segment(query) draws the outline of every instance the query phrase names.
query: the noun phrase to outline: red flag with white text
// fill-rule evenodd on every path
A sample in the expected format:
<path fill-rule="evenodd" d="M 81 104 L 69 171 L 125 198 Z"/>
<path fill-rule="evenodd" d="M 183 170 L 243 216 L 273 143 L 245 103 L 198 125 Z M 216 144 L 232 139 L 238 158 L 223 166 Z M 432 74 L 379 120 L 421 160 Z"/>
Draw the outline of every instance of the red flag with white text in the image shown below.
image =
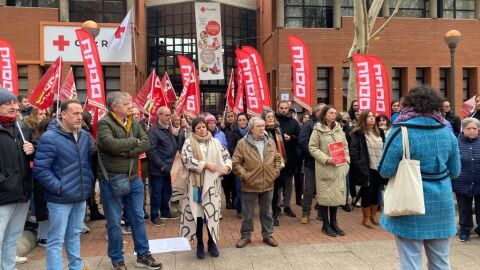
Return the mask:
<path fill-rule="evenodd" d="M 73 99 L 73 100 L 77 100 L 77 92 L 75 84 L 73 72 L 72 68 L 70 68 L 70 69 L 60 91 L 60 102 Z"/>
<path fill-rule="evenodd" d="M 255 68 L 255 72 L 258 79 L 259 87 L 261 95 L 263 106 L 265 108 L 272 109 L 272 105 L 270 96 L 270 92 L 268 82 L 265 74 L 263 61 L 260 55 L 256 49 L 252 47 L 248 46 L 242 46 L 242 50 L 248 53 L 252 60 Z"/>
<path fill-rule="evenodd" d="M 235 88 L 234 83 L 235 85 L 234 78 L 234 71 L 232 68 L 232 70 L 226 95 L 226 106 L 225 110 L 230 111 L 230 112 L 233 111 L 234 105 L 234 92 Z"/>
<path fill-rule="evenodd" d="M 117 51 L 122 49 L 125 43 L 126 42 L 130 42 L 131 36 L 131 11 L 130 9 L 120 25 L 116 30 L 113 36 L 111 37 L 109 45 L 109 51 Z"/>
<path fill-rule="evenodd" d="M 50 66 L 36 87 L 30 95 L 28 100 L 31 105 L 36 108 L 44 110 L 52 106 L 54 102 L 55 93 L 59 90 L 61 79 L 62 61 L 62 57 L 57 57 L 56 61 L 50 65 Z"/>
<path fill-rule="evenodd" d="M 375 114 L 384 114 L 390 118 L 391 116 L 391 108 L 390 104 L 391 100 L 391 92 L 388 73 L 384 63 L 379 57 L 371 55 L 367 55 L 371 65 L 371 70 L 373 70 L 375 79 L 375 89 L 376 96 L 375 103 L 376 105 L 373 110 Z"/>
<path fill-rule="evenodd" d="M 237 92 L 235 96 L 233 111 L 235 115 L 240 114 L 238 113 L 244 112 L 244 94 L 243 81 L 242 70 L 239 63 L 237 58 Z"/>
<path fill-rule="evenodd" d="M 160 107 L 165 106 L 169 105 L 168 104 L 165 97 L 160 78 L 155 74 L 152 85 L 153 89 L 152 90 L 153 104 L 150 111 L 149 112 L 149 125 L 153 125 L 157 120 L 157 111 Z"/>
<path fill-rule="evenodd" d="M 0 38 L 0 87 L 6 88 L 10 90 L 15 96 L 18 96 L 18 73 L 17 69 L 16 56 L 13 47 L 6 41 Z"/>
<path fill-rule="evenodd" d="M 357 100 L 359 104 L 359 111 L 366 110 L 370 110 L 375 111 L 376 101 L 375 73 L 369 59 L 367 55 L 354 54 L 353 57 L 356 75 L 357 95 Z"/>
<path fill-rule="evenodd" d="M 104 85 L 104 81 L 102 68 L 95 40 L 91 34 L 85 30 L 81 29 L 75 29 L 83 59 L 86 79 L 87 93 L 87 98 L 90 105 L 98 107 L 102 109 L 106 107 Z"/>
<path fill-rule="evenodd" d="M 104 117 L 107 113 L 107 112 L 106 108 L 98 108 L 100 107 L 90 105 L 87 98 L 85 103 L 84 110 L 84 112 L 88 112 L 91 114 L 93 122 L 91 132 L 93 137 L 96 138 L 96 134 L 98 121 Z"/>
<path fill-rule="evenodd" d="M 182 82 L 185 86 L 188 81 L 188 86 L 182 101 L 183 101 L 183 113 L 187 115 L 192 118 L 198 117 L 200 110 L 200 91 L 198 79 L 198 75 L 196 71 L 195 67 L 191 60 L 184 56 L 178 55 L 178 59 L 180 67 L 180 71 L 182 76 Z M 183 89 L 181 94 L 183 94 L 185 89 Z"/>
<path fill-rule="evenodd" d="M 263 112 L 263 106 L 259 86 L 258 79 L 255 73 L 255 68 L 252 60 L 248 53 L 240 49 L 236 49 L 235 52 L 239 63 L 242 70 L 243 83 L 245 88 L 244 92 L 246 97 L 247 113 L 253 116 L 260 116 Z"/>
<path fill-rule="evenodd" d="M 310 56 L 308 48 L 303 40 L 297 37 L 293 36 L 288 36 L 288 41 L 290 46 L 290 50 L 292 59 L 293 75 L 293 92 L 294 102 L 295 102 L 307 110 L 311 112 L 312 110 L 312 98 L 311 83 L 310 60 Z"/>
<path fill-rule="evenodd" d="M 167 105 L 170 109 L 171 107 L 173 102 L 177 100 L 177 97 L 172 84 L 169 77 L 167 72 L 165 72 L 164 76 L 163 76 L 161 81 L 165 99 L 166 99 Z"/>
<path fill-rule="evenodd" d="M 154 92 L 153 94 L 154 86 L 154 81 L 156 77 L 155 70 L 152 70 L 152 71 L 144 84 L 139 92 L 133 99 L 133 105 L 145 114 L 149 114 L 154 102 L 153 100 Z"/>

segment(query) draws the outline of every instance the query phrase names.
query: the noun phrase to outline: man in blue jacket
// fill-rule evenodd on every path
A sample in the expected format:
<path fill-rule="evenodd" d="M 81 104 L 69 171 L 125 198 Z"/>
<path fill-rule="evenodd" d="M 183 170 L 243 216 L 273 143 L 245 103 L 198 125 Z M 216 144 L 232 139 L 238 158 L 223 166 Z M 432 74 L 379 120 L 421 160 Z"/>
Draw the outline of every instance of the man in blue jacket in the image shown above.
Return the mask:
<path fill-rule="evenodd" d="M 162 219 L 177 219 L 178 217 L 170 212 L 169 202 L 171 198 L 172 194 L 171 178 L 170 173 L 178 147 L 177 141 L 171 130 L 172 129 L 170 121 L 171 116 L 171 112 L 169 108 L 164 106 L 157 110 L 158 121 L 151 128 L 148 132 L 148 137 L 150 142 L 149 161 L 150 188 L 151 222 L 157 226 L 164 226 Z"/>
<path fill-rule="evenodd" d="M 76 101 L 70 100 L 62 103 L 60 107 L 60 119 L 52 121 L 47 130 L 39 140 L 33 168 L 34 179 L 43 185 L 46 191 L 46 198 L 50 224 L 48 234 L 46 262 L 47 270 L 63 269 L 62 254 L 62 247 L 64 240 L 70 270 L 83 270 L 83 264 L 80 254 L 80 236 L 83 226 L 83 221 L 85 216 L 86 202 L 90 195 L 94 181 L 91 159 L 92 151 L 94 151 L 94 144 L 90 134 L 81 129 L 82 119 L 82 105 Z"/>

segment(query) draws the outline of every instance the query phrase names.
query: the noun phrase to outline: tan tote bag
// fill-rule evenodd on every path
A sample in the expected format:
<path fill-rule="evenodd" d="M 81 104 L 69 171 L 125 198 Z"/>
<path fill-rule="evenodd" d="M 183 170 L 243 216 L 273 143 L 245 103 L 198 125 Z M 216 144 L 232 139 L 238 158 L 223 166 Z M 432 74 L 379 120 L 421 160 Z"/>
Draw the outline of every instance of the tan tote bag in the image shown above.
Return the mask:
<path fill-rule="evenodd" d="M 395 176 L 391 177 L 384 192 L 384 214 L 389 217 L 409 215 L 424 215 L 425 213 L 424 197 L 421 173 L 420 168 L 420 161 L 410 159 L 409 141 L 407 128 L 402 126 L 401 128 L 403 147 L 403 156 L 400 162 Z"/>

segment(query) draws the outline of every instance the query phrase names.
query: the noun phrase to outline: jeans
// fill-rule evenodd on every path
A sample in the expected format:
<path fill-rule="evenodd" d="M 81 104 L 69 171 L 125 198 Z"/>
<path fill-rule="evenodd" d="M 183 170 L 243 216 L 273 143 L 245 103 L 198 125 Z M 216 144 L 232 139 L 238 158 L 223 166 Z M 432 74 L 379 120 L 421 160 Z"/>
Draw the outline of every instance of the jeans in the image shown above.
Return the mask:
<path fill-rule="evenodd" d="M 420 240 L 414 240 L 401 237 L 395 236 L 396 243 L 399 254 L 400 264 L 400 268 L 403 270 L 422 270 L 422 246 L 424 246 L 426 255 L 428 262 L 426 267 L 430 270 L 450 270 L 450 265 L 448 256 L 449 254 L 449 238 L 442 239 Z"/>
<path fill-rule="evenodd" d="M 159 216 L 159 210 L 161 215 L 162 216 L 168 216 L 170 213 L 169 202 L 171 198 L 172 194 L 171 178 L 170 175 L 160 176 L 155 175 L 151 175 L 150 182 L 150 194 L 151 216 L 151 220 L 153 220 Z"/>
<path fill-rule="evenodd" d="M 241 213 L 242 211 L 242 194 L 241 187 L 242 189 L 241 181 L 240 177 L 236 175 L 235 176 L 235 185 L 236 201 L 237 213 Z"/>
<path fill-rule="evenodd" d="M 50 225 L 48 231 L 46 258 L 46 262 L 47 270 L 62 270 L 63 266 L 62 253 L 62 246 L 65 241 L 65 248 L 69 264 L 68 267 L 71 270 L 81 270 L 83 267 L 83 263 L 80 254 L 80 237 L 83 227 L 83 221 L 85 216 L 86 202 L 82 202 L 67 204 L 63 204 L 47 202 L 47 206 L 49 213 L 49 219 Z"/>
<path fill-rule="evenodd" d="M 313 195 L 316 188 L 315 168 L 313 168 L 305 166 L 304 168 L 305 180 L 305 184 L 302 205 L 303 203 L 303 215 L 305 216 L 309 216 L 311 211 L 312 205 Z"/>
<path fill-rule="evenodd" d="M 122 210 L 125 210 L 127 220 L 131 227 L 134 244 L 134 249 L 138 256 L 143 256 L 149 252 L 149 247 L 145 228 L 143 207 L 144 195 L 143 183 L 141 179 L 139 178 L 130 183 L 130 193 L 122 197 L 118 197 L 113 195 L 109 184 L 105 181 L 100 182 L 101 195 L 103 201 L 104 211 L 107 222 L 108 246 L 108 255 L 113 263 L 124 262 L 123 251 L 122 253 L 123 245 L 121 226 L 121 222 Z"/>
<path fill-rule="evenodd" d="M 260 209 L 259 213 L 262 230 L 262 235 L 264 239 L 271 237 L 273 230 L 273 224 L 272 211 L 271 207 L 272 203 L 273 191 L 269 191 L 260 193 L 254 192 L 242 192 L 242 201 L 243 207 L 242 216 L 241 237 L 243 238 L 250 239 L 254 228 L 253 219 L 256 205 L 258 200 L 258 202 Z"/>
<path fill-rule="evenodd" d="M 45 220 L 43 221 L 39 221 L 38 224 L 37 240 L 41 240 L 42 239 L 46 240 L 48 237 L 48 229 L 50 225 L 50 224 L 49 220 Z"/>
<path fill-rule="evenodd" d="M 473 200 L 475 204 L 475 215 L 477 226 L 480 226 L 480 196 L 472 196 L 456 193 L 457 203 L 458 207 L 459 217 L 460 232 L 470 235 L 470 233 L 474 226 L 472 214 L 473 214 L 472 205 Z"/>
<path fill-rule="evenodd" d="M 15 259 L 17 248 L 17 242 L 22 235 L 29 206 L 29 202 L 23 203 L 0 205 L 0 244 L 1 242 L 0 251 L 0 269 L 5 270 L 15 270 Z"/>

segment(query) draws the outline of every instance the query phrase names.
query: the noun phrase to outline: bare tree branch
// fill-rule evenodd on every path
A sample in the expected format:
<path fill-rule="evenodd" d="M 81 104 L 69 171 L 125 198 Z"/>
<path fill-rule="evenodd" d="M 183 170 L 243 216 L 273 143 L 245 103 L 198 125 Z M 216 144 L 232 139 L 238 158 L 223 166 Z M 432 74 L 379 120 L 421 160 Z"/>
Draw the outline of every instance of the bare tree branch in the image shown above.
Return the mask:
<path fill-rule="evenodd" d="M 368 38 L 368 40 L 370 40 L 381 32 L 393 18 L 396 14 L 398 11 L 403 0 L 398 0 L 397 4 L 394 10 L 387 20 L 380 26 L 378 30 L 375 31 L 374 34 L 370 35 Z"/>
<path fill-rule="evenodd" d="M 375 22 L 377 18 L 382 6 L 384 2 L 384 0 L 374 0 L 368 12 L 368 28 L 369 34 L 373 28 Z"/>

